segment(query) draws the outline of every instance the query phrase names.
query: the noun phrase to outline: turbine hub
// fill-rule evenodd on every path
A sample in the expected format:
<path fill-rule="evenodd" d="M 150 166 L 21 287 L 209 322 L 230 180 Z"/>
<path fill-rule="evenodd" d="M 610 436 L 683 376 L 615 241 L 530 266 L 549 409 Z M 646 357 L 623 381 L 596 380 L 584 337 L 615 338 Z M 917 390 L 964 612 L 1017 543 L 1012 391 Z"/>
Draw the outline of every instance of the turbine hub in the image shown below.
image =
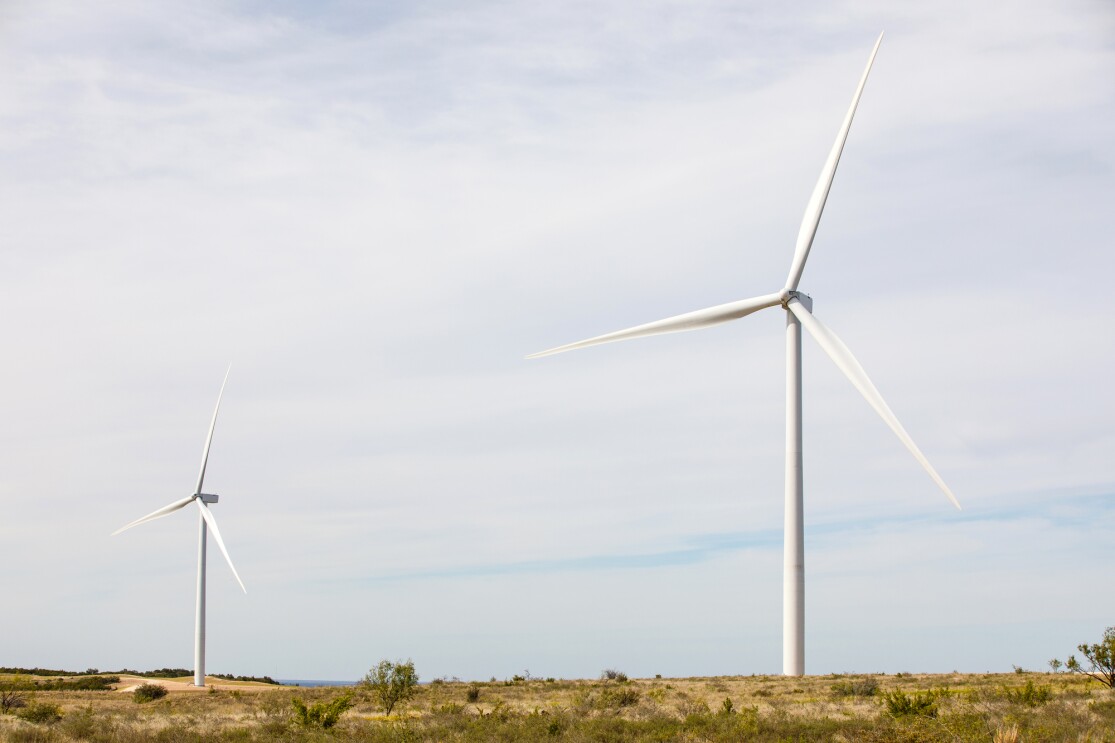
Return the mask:
<path fill-rule="evenodd" d="M 813 301 L 811 297 L 805 293 L 794 290 L 783 290 L 780 295 L 781 304 L 784 309 L 788 309 L 788 304 L 791 299 L 797 299 L 808 311 L 812 312 L 813 306 Z"/>

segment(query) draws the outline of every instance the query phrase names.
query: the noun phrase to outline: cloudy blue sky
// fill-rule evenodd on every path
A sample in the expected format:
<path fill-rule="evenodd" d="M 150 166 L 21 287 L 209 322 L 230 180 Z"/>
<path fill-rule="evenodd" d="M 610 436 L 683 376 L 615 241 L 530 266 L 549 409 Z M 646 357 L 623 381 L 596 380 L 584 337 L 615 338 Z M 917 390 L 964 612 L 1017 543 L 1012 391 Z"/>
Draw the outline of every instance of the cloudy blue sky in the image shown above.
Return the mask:
<path fill-rule="evenodd" d="M 1115 420 L 1111 217 L 1115 194 L 1115 10 L 1107 0 L 886 2 L 295 2 L 14 2 L 0 7 L 0 305 L 6 353 L 0 369 L 0 556 L 4 569 L 0 666 L 143 668 L 192 665 L 196 517 L 189 510 L 111 538 L 117 526 L 191 492 L 206 428 L 225 367 L 233 363 L 205 488 L 222 496 L 214 511 L 249 594 L 211 552 L 208 670 L 292 678 L 357 678 L 379 659 L 413 657 L 422 677 L 594 676 L 608 666 L 639 676 L 780 672 L 784 370 L 782 312 L 769 310 L 732 325 L 525 362 L 525 354 L 606 331 L 782 288 L 803 210 L 877 33 L 886 30 L 803 281 L 818 316 L 841 335 L 966 508 L 958 513 L 813 342 L 805 340 L 807 672 L 991 671 L 1041 667 L 1114 624 Z"/>

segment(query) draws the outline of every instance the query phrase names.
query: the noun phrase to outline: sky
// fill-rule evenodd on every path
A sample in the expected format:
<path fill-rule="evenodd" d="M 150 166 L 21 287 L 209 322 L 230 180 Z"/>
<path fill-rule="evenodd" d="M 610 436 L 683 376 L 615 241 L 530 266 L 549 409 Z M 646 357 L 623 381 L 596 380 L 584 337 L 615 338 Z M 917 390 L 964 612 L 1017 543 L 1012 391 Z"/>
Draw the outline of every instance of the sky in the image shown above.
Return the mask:
<path fill-rule="evenodd" d="M 191 667 L 198 516 L 186 510 L 110 538 L 119 526 L 193 492 L 202 445 L 225 369 L 232 363 L 204 483 L 246 595 L 210 542 L 207 671 L 307 679 L 357 679 L 379 660 L 413 658 L 421 678 L 595 677 L 606 667 L 642 677 L 780 673 L 785 321 L 776 307 L 719 328 L 621 343 L 530 361 L 524 355 L 619 328 L 782 289 L 803 211 L 876 37 L 885 30 L 801 284 L 819 318 L 841 336 L 964 507 L 958 512 L 812 340 L 804 339 L 806 672 L 977 672 L 1043 668 L 1114 625 L 1115 421 L 1111 216 L 1115 195 L 1115 8 L 1108 2 L 726 2 L 197 2 L 176 6 L 119 0 L 96 3 L 12 0 L 0 7 L 0 306 L 6 355 L 0 370 L 0 559 L 4 569 L 0 665 L 84 669 Z"/>

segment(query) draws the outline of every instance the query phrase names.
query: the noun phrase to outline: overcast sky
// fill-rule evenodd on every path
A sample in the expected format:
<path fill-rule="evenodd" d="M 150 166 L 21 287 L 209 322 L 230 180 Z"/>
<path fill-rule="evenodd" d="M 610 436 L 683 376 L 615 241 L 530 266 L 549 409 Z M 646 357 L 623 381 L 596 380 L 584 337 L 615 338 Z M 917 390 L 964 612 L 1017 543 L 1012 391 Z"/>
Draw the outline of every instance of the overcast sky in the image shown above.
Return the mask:
<path fill-rule="evenodd" d="M 965 507 L 958 513 L 811 339 L 805 339 L 806 667 L 809 673 L 1038 669 L 1115 624 L 1115 427 L 1111 217 L 1115 194 L 1115 10 L 1107 0 L 1044 2 L 458 2 L 19 2 L 0 7 L 0 309 L 6 354 L 0 369 L 0 561 L 4 566 L 0 665 L 116 669 L 192 665 L 197 518 L 191 509 L 110 538 L 116 527 L 192 492 L 207 425 L 226 366 L 232 365 L 205 485 L 222 498 L 212 509 L 248 591 L 244 596 L 210 543 L 208 671 L 293 678 L 356 679 L 381 658 L 413 658 L 422 677 L 596 676 L 606 666 L 642 676 L 780 672 L 785 313 L 775 307 L 731 325 L 525 361 L 528 352 L 783 287 L 801 215 L 878 32 L 886 30 L 802 283 L 821 319 L 841 336 Z"/>

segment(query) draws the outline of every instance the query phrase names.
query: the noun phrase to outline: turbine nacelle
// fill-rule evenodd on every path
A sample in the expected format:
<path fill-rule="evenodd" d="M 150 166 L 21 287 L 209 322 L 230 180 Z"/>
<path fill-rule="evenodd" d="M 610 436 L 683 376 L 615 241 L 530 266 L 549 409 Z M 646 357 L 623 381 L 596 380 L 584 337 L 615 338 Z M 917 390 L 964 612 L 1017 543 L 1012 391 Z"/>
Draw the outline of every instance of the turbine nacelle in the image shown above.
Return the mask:
<path fill-rule="evenodd" d="M 797 300 L 811 312 L 813 309 L 813 300 L 811 296 L 795 290 L 784 290 L 780 295 L 781 301 L 781 305 L 785 310 L 790 310 L 790 301 Z"/>
<path fill-rule="evenodd" d="M 215 494 L 208 494 L 200 493 L 193 496 L 196 500 L 197 499 L 206 504 L 217 503 L 219 500 L 219 495 Z"/>

